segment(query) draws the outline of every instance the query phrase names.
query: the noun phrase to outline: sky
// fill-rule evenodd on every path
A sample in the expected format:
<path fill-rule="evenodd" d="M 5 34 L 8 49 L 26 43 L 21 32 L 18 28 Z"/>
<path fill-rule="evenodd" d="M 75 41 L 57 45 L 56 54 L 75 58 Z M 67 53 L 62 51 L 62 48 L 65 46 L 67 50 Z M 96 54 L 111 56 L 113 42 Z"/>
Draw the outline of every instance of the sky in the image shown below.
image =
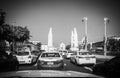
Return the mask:
<path fill-rule="evenodd" d="M 56 46 L 60 46 L 58 45 L 62 42 L 66 44 L 70 44 L 71 32 L 72 31 L 74 27 L 76 27 L 78 35 L 78 39 L 80 42 L 85 35 L 85 23 L 81 21 L 83 17 L 88 17 L 87 32 L 88 32 L 87 37 L 88 35 L 88 41 L 91 42 L 103 41 L 104 31 L 104 17 L 106 17 L 110 18 L 110 21 L 108 25 L 107 23 L 107 36 L 115 36 L 115 35 L 119 36 L 120 34 L 120 24 L 119 20 L 120 16 L 120 11 L 119 4 L 118 0 L 0 0 L 0 8 L 2 8 L 7 14 L 6 19 L 6 23 L 9 24 L 19 25 L 23 26 L 27 26 L 30 31 L 30 33 L 32 36 L 30 40 L 39 41 L 41 41 L 42 44 L 47 44 L 48 38 L 48 34 L 50 27 L 52 27 L 53 33 L 53 44 Z"/>

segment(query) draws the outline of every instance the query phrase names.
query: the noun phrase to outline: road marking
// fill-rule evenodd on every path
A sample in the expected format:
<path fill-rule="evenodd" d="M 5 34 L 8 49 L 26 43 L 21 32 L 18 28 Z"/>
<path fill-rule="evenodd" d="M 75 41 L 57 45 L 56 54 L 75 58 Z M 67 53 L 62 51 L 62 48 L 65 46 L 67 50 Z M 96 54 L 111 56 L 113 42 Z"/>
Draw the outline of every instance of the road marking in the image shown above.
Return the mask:
<path fill-rule="evenodd" d="M 92 71 L 93 71 L 92 68 L 88 67 L 85 66 L 84 68 L 89 70 Z"/>

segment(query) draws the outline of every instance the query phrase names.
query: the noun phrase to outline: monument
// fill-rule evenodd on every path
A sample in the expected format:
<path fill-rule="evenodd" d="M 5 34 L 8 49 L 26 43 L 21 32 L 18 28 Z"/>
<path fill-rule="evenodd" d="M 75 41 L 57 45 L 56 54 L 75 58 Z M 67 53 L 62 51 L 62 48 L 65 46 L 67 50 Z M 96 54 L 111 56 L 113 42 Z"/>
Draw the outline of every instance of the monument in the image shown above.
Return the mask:
<path fill-rule="evenodd" d="M 71 34 L 71 50 L 74 51 L 78 51 L 79 50 L 78 47 L 78 36 L 76 28 L 75 27 Z"/>
<path fill-rule="evenodd" d="M 53 51 L 54 50 L 53 43 L 53 38 L 52 29 L 51 26 L 48 34 L 48 51 Z"/>

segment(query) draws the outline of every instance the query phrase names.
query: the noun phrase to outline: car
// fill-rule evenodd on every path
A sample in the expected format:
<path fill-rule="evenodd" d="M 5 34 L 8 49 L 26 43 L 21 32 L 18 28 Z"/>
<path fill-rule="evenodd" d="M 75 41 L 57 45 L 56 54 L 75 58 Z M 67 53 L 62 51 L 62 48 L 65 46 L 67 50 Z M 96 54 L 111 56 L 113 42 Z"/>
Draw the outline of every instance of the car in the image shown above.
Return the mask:
<path fill-rule="evenodd" d="M 16 56 L 13 56 L 11 52 L 9 55 L 6 53 L 3 54 L 5 55 L 0 54 L 0 72 L 7 71 L 13 71 L 18 70 L 19 66 L 18 60 L 17 60 Z"/>
<path fill-rule="evenodd" d="M 65 54 L 69 51 L 65 50 L 62 52 L 63 57 L 65 55 L 67 55 Z"/>
<path fill-rule="evenodd" d="M 92 65 L 96 64 L 96 59 L 95 55 L 88 51 L 79 51 L 75 52 L 73 55 L 72 53 L 72 58 L 71 56 L 70 61 L 78 65 L 83 65 L 92 64 Z"/>
<path fill-rule="evenodd" d="M 21 51 L 17 52 L 17 55 L 16 56 L 19 62 L 19 64 L 31 64 L 33 59 L 32 58 L 31 52 L 29 51 Z"/>
<path fill-rule="evenodd" d="M 94 71 L 91 73 L 98 75 L 104 76 L 108 78 L 111 77 L 111 78 L 116 77 L 120 77 L 119 73 L 120 75 L 120 56 L 115 56 L 115 57 L 107 61 L 100 63 L 97 64 L 93 66 L 92 70 Z"/>
<path fill-rule="evenodd" d="M 67 51 L 65 55 L 65 58 L 69 59 L 74 52 L 75 51 Z"/>
<path fill-rule="evenodd" d="M 65 56 L 67 52 L 67 50 L 60 50 L 59 53 L 60 51 L 62 55 Z"/>
<path fill-rule="evenodd" d="M 64 69 L 64 64 L 62 55 L 58 52 L 45 52 L 41 53 L 41 54 L 38 59 L 37 64 L 37 69 Z"/>
<path fill-rule="evenodd" d="M 32 60 L 33 63 L 36 63 L 38 58 L 40 54 L 40 51 L 36 50 L 32 50 L 31 52 Z"/>

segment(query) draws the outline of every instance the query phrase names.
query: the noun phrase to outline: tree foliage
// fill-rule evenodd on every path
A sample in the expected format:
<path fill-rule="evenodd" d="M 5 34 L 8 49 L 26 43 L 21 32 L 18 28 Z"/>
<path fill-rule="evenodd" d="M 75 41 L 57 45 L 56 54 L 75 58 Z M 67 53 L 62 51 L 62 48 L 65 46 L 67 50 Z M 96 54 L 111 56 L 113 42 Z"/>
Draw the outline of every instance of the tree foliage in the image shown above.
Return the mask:
<path fill-rule="evenodd" d="M 26 26 L 25 27 L 21 26 L 15 26 L 7 24 L 5 24 L 5 19 L 6 13 L 1 10 L 0 11 L 0 42 L 2 40 L 6 40 L 10 42 L 16 41 L 23 42 L 29 39 L 30 39 L 30 32 Z"/>
<path fill-rule="evenodd" d="M 13 34 L 12 34 L 15 41 L 23 42 L 28 40 L 29 38 L 30 40 L 30 32 L 27 27 L 18 26 L 14 26 L 13 29 Z"/>
<path fill-rule="evenodd" d="M 26 26 L 22 27 L 24 26 L 18 26 L 6 24 L 5 21 L 6 13 L 2 10 L 0 8 L 0 42 L 2 42 L 6 40 L 7 41 L 10 43 L 12 43 L 11 46 L 14 46 L 16 42 L 22 42 L 26 41 L 30 39 L 30 32 Z M 1 46 L 0 49 L 3 50 L 4 49 L 5 50 L 6 45 L 2 44 L 0 46 Z"/>
<path fill-rule="evenodd" d="M 70 50 L 71 46 L 72 45 L 66 45 L 66 49 L 69 50 Z"/>
<path fill-rule="evenodd" d="M 36 46 L 38 46 L 38 49 L 41 50 L 41 44 L 42 46 L 41 42 L 37 43 Z"/>
<path fill-rule="evenodd" d="M 0 26 L 4 24 L 5 22 L 5 18 L 6 14 L 1 8 L 0 11 Z"/>

